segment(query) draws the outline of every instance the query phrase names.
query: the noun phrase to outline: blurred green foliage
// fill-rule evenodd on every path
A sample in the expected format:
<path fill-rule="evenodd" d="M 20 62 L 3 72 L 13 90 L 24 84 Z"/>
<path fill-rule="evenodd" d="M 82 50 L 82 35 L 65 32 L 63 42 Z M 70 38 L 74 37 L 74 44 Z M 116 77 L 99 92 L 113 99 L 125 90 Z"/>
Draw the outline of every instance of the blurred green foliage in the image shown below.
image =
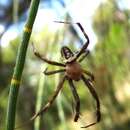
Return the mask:
<path fill-rule="evenodd" d="M 126 10 L 122 11 L 118 9 L 116 3 L 112 1 L 109 1 L 98 8 L 93 18 L 93 26 L 95 31 L 98 38 L 98 42 L 95 47 L 91 52 L 89 56 L 84 60 L 82 64 L 84 68 L 88 70 L 93 72 L 95 76 L 95 88 L 98 93 L 101 103 L 102 121 L 91 129 L 96 130 L 129 130 L 130 126 L 130 115 L 129 104 L 130 94 L 128 93 L 130 90 L 129 86 L 130 82 L 130 72 L 129 74 L 130 66 L 130 47 L 129 43 L 130 39 L 130 29 L 129 17 L 130 11 Z M 42 72 L 43 72 L 47 65 L 49 70 L 55 70 L 59 68 L 57 67 L 48 65 L 37 58 L 33 53 L 31 44 L 29 45 L 27 56 L 19 95 L 19 99 L 17 107 L 17 117 L 16 126 L 23 123 L 31 117 L 35 112 L 35 107 L 38 109 L 42 108 L 49 98 L 53 93 L 55 88 L 63 74 L 59 75 L 48 76 L 44 76 Z M 64 88 L 53 105 L 45 115 L 35 122 L 35 130 L 40 130 L 40 128 L 49 129 L 65 130 L 70 129 L 78 130 L 84 121 L 86 124 L 93 115 L 93 120 L 95 119 L 95 115 L 93 113 L 95 109 L 94 102 L 89 92 L 87 91 L 82 82 L 75 82 L 76 87 L 80 96 L 81 102 L 81 118 L 82 120 L 77 123 L 73 123 L 74 107 L 74 103 L 72 95 L 67 83 L 65 81 Z M 77 43 L 74 35 L 70 36 L 69 26 L 61 27 L 55 32 L 49 31 L 48 26 L 42 29 L 42 31 L 38 34 L 34 32 L 32 36 L 31 42 L 33 42 L 38 52 L 53 60 L 62 62 L 63 60 L 60 55 L 60 49 L 62 45 L 66 44 L 75 51 L 77 47 L 73 44 Z M 10 45 L 5 48 L 0 46 L 0 130 L 5 126 L 5 116 L 7 105 L 8 95 L 10 80 L 15 62 L 19 40 L 21 38 L 18 38 L 10 42 Z M 25 127 L 20 130 L 31 130 L 34 128 L 33 122 Z M 39 98 L 38 91 L 42 93 Z"/>

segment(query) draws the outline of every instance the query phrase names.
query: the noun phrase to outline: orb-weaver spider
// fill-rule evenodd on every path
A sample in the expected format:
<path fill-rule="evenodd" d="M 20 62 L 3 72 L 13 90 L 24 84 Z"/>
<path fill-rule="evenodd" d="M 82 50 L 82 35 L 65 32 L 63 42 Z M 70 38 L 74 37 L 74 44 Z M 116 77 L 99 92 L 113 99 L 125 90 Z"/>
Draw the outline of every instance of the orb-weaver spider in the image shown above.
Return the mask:
<path fill-rule="evenodd" d="M 91 126 L 94 125 L 100 121 L 101 117 L 100 108 L 100 104 L 97 93 L 96 92 L 93 86 L 92 80 L 93 82 L 94 78 L 93 74 L 92 74 L 86 70 L 85 70 L 81 67 L 79 63 L 83 61 L 85 57 L 89 54 L 89 51 L 85 49 L 87 49 L 89 43 L 89 39 L 82 26 L 80 23 L 74 23 L 77 24 L 79 28 L 80 28 L 84 35 L 87 40 L 80 50 L 76 53 L 74 54 L 67 46 L 63 46 L 61 49 L 61 54 L 65 59 L 66 60 L 65 63 L 60 63 L 53 61 L 47 59 L 39 54 L 34 47 L 34 44 L 33 46 L 33 50 L 35 55 L 42 60 L 47 63 L 53 65 L 63 67 L 63 69 L 51 71 L 47 71 L 47 68 L 44 72 L 45 75 L 52 75 L 58 73 L 64 72 L 64 76 L 63 77 L 60 81 L 53 95 L 46 105 L 30 119 L 30 121 L 34 120 L 36 117 L 45 112 L 48 110 L 54 101 L 60 91 L 63 87 L 64 81 L 67 80 L 68 80 L 68 82 L 75 100 L 76 104 L 75 109 L 76 111 L 74 119 L 74 122 L 77 122 L 80 114 L 80 101 L 79 96 L 75 87 L 73 83 L 73 79 L 75 81 L 83 80 L 83 81 L 88 88 L 90 92 L 94 98 L 96 102 L 96 114 L 97 118 L 95 122 L 92 123 L 82 127 L 80 128 L 86 128 Z M 68 22 L 54 21 L 60 23 L 70 24 L 72 23 Z M 87 79 L 84 75 L 85 73 L 88 77 Z M 82 56 L 82 57 L 79 56 L 83 55 Z"/>

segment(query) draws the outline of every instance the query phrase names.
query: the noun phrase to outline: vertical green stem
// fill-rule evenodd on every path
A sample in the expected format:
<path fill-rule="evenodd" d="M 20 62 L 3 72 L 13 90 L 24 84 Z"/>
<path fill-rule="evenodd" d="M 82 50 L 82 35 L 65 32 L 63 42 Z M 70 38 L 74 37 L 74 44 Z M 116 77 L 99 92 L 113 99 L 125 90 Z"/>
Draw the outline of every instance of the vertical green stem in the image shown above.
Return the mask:
<path fill-rule="evenodd" d="M 36 108 L 36 112 L 37 112 L 41 109 L 42 105 L 42 102 L 43 100 L 42 101 L 43 97 L 45 83 L 45 74 L 44 76 L 42 72 L 40 75 L 38 89 L 37 95 Z M 40 121 L 41 117 L 40 116 L 36 118 L 34 122 L 34 130 L 40 130 Z M 46 68 L 46 65 L 44 65 L 44 68 Z M 44 71 L 43 67 L 42 68 Z"/>
<path fill-rule="evenodd" d="M 15 117 L 16 107 L 17 99 L 20 83 L 21 78 L 22 74 L 25 61 L 26 53 L 28 45 L 29 40 L 30 38 L 31 32 L 35 18 L 37 13 L 39 2 L 41 0 L 32 0 L 31 2 L 29 15 L 26 23 L 24 28 L 22 40 L 18 49 L 18 53 L 16 61 L 16 65 L 15 66 L 13 75 L 10 87 L 9 98 L 7 111 L 6 124 L 6 130 L 14 130 L 15 122 Z"/>

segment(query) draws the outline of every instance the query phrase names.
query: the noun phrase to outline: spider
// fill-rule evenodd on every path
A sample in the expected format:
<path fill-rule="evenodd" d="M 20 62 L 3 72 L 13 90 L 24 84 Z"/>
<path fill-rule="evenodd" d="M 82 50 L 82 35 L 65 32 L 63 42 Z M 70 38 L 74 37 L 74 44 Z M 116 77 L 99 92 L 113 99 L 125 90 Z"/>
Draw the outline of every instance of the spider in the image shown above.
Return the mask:
<path fill-rule="evenodd" d="M 66 79 L 68 81 L 71 91 L 74 97 L 76 103 L 75 110 L 74 122 L 77 122 L 79 118 L 80 112 L 80 101 L 79 96 L 75 87 L 73 81 L 77 81 L 82 80 L 87 88 L 88 88 L 90 92 L 94 98 L 96 102 L 96 121 L 85 126 L 80 127 L 82 128 L 86 128 L 91 126 L 94 125 L 99 122 L 101 118 L 100 107 L 100 102 L 97 94 L 93 86 L 94 77 L 93 74 L 86 70 L 82 68 L 80 64 L 79 63 L 83 61 L 85 57 L 89 54 L 89 50 L 86 50 L 89 44 L 89 38 L 87 34 L 85 32 L 81 24 L 79 23 L 72 23 L 77 25 L 83 33 L 85 37 L 87 40 L 85 43 L 77 53 L 73 53 L 67 46 L 63 46 L 61 49 L 61 54 L 65 61 L 64 63 L 61 63 L 49 60 L 38 53 L 34 47 L 33 43 L 33 51 L 36 56 L 45 62 L 49 64 L 62 67 L 62 69 L 58 70 L 49 71 L 46 69 L 45 68 L 44 74 L 47 75 L 52 75 L 58 73 L 64 72 L 64 76 L 63 77 L 60 81 L 53 95 L 45 106 L 30 119 L 30 120 L 34 120 L 36 117 L 45 112 L 50 108 L 58 94 L 63 87 L 63 85 Z M 54 21 L 54 22 L 67 24 L 71 24 L 71 22 Z M 84 75 L 87 75 L 88 77 L 87 79 Z M 82 57 L 79 56 L 83 55 L 82 56 Z"/>

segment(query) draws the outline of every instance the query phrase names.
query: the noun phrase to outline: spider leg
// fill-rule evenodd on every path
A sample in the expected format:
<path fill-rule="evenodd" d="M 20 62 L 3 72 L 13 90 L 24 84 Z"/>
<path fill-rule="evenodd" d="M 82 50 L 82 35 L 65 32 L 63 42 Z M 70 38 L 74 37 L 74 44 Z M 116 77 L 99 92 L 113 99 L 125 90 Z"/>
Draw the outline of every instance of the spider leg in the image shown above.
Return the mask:
<path fill-rule="evenodd" d="M 27 121 L 21 125 L 15 128 L 16 129 L 17 129 L 29 124 L 30 123 L 32 123 L 30 122 L 37 118 L 40 114 L 44 114 L 44 112 L 45 112 L 50 108 L 58 94 L 63 87 L 64 82 L 66 78 L 66 76 L 63 77 L 63 78 L 59 83 L 53 95 L 44 107 L 38 112 L 33 115 L 30 119 L 30 120 Z"/>
<path fill-rule="evenodd" d="M 83 52 L 84 54 L 85 49 L 87 48 L 89 43 L 87 41 L 82 47 L 80 50 L 76 55 L 74 59 L 75 60 L 77 60 L 80 56 Z"/>
<path fill-rule="evenodd" d="M 79 23 L 80 22 L 76 23 L 83 33 L 84 35 L 87 40 L 87 42 L 85 43 L 77 54 L 75 58 L 73 59 L 76 60 L 80 57 L 80 56 L 85 50 L 88 46 L 89 44 L 89 38 L 81 24 Z"/>
<path fill-rule="evenodd" d="M 69 84 L 73 95 L 76 102 L 76 113 L 74 118 L 74 122 L 78 122 L 77 121 L 79 117 L 80 111 L 80 100 L 78 95 L 77 90 L 76 90 L 72 80 L 70 79 L 68 79 Z"/>
<path fill-rule="evenodd" d="M 33 51 L 36 56 L 45 62 L 52 65 L 60 66 L 65 67 L 65 65 L 64 64 L 53 61 L 49 60 L 41 55 L 41 54 L 38 53 L 35 48 L 33 43 L 32 42 Z"/>
<path fill-rule="evenodd" d="M 81 127 L 82 128 L 86 128 L 96 124 L 97 123 L 101 120 L 100 106 L 100 102 L 97 94 L 94 88 L 90 82 L 92 82 L 88 79 L 86 79 L 82 74 L 82 77 L 81 77 L 85 84 L 88 88 L 90 92 L 96 101 L 96 105 L 97 105 L 96 109 L 96 113 L 97 119 L 96 121 L 88 125 Z"/>
<path fill-rule="evenodd" d="M 62 88 L 63 86 L 63 84 L 66 78 L 66 76 L 63 77 L 63 78 L 59 83 L 53 95 L 46 105 L 38 112 L 29 120 L 35 120 L 33 119 L 38 118 L 36 117 L 43 113 L 47 111 L 53 103 L 55 99 L 58 95 L 58 94 Z"/>
<path fill-rule="evenodd" d="M 86 70 L 82 69 L 85 74 L 90 77 L 91 82 L 94 81 L 94 75 L 90 72 Z"/>
<path fill-rule="evenodd" d="M 43 73 L 46 75 L 51 75 L 62 72 L 65 72 L 65 69 L 56 70 L 52 71 L 47 71 L 47 67 Z"/>
<path fill-rule="evenodd" d="M 78 60 L 78 62 L 82 62 L 87 55 L 89 54 L 89 50 L 87 50 L 83 53 L 85 54 Z"/>
<path fill-rule="evenodd" d="M 54 21 L 54 22 L 68 24 L 77 24 L 80 29 L 83 33 L 85 37 L 87 40 L 87 41 L 82 47 L 78 53 L 77 53 L 75 58 L 72 60 L 77 60 L 79 56 L 83 53 L 88 46 L 89 42 L 89 38 L 81 24 L 79 22 L 75 23 L 71 22 L 68 22 L 64 21 L 66 22 L 62 21 Z"/>

